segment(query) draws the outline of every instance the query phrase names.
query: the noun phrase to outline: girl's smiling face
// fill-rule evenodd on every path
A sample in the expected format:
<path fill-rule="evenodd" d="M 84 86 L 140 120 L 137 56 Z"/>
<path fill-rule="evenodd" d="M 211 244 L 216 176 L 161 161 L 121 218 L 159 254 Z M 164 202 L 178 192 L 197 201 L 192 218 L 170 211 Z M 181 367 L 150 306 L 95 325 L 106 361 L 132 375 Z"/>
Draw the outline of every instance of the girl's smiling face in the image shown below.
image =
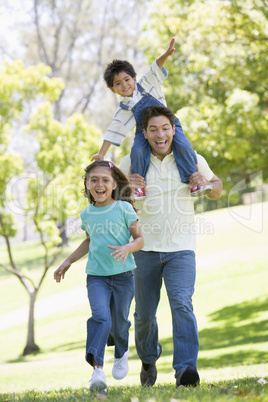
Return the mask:
<path fill-rule="evenodd" d="M 109 168 L 104 166 L 99 166 L 91 170 L 88 180 L 86 182 L 86 186 L 94 198 L 96 207 L 100 207 L 108 205 L 114 202 L 114 200 L 112 197 L 112 191 L 116 188 L 116 184 L 114 181 Z"/>

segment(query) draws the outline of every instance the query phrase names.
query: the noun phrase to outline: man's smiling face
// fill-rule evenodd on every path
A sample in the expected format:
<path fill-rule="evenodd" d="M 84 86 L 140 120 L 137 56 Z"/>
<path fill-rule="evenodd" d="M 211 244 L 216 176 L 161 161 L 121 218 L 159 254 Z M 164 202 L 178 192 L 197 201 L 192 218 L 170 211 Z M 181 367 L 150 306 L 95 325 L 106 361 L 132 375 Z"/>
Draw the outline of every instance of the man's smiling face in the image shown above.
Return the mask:
<path fill-rule="evenodd" d="M 156 156 L 158 159 L 163 160 L 165 156 L 172 152 L 172 145 L 173 137 L 175 133 L 175 126 L 172 126 L 169 120 L 166 116 L 157 116 L 151 118 L 148 122 L 147 130 L 143 130 L 145 138 L 147 139 L 151 147 L 152 154 Z"/>

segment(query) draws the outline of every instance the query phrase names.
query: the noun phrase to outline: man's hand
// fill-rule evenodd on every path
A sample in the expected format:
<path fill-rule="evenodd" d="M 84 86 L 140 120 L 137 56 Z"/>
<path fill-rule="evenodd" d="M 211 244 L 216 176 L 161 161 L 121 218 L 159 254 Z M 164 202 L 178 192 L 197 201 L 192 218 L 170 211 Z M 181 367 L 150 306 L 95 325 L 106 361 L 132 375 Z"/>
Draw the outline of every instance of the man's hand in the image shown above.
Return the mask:
<path fill-rule="evenodd" d="M 195 187 L 201 184 L 202 185 L 209 185 L 212 187 L 212 191 L 205 196 L 210 199 L 215 200 L 219 199 L 222 195 L 222 188 L 223 188 L 221 180 L 215 175 L 214 174 L 210 181 L 207 181 L 203 175 L 199 170 L 198 165 L 196 165 L 198 171 L 194 173 L 190 176 L 189 180 L 189 184 L 191 187 Z"/>
<path fill-rule="evenodd" d="M 132 188 L 134 190 L 138 188 L 144 188 L 145 186 L 145 181 L 143 177 L 138 174 L 130 174 L 128 178 L 130 185 Z"/>
<path fill-rule="evenodd" d="M 203 175 L 199 170 L 198 164 L 197 166 L 196 164 L 197 170 L 197 172 L 195 172 L 190 176 L 189 180 L 189 184 L 191 188 L 200 185 L 207 185 L 208 183 L 208 182 Z"/>

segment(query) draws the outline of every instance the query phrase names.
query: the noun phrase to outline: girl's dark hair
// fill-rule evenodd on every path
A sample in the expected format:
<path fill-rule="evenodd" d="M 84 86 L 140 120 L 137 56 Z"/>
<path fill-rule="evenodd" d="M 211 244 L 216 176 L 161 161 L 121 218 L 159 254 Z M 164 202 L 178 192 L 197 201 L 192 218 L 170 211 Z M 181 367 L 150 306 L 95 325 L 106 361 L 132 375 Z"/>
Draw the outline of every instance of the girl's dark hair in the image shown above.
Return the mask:
<path fill-rule="evenodd" d="M 124 60 L 113 60 L 112 62 L 108 64 L 104 72 L 104 73 L 103 77 L 107 85 L 107 87 L 112 88 L 113 86 L 114 76 L 117 75 L 122 72 L 125 72 L 133 78 L 137 75 L 134 69 L 134 68 L 128 61 Z"/>
<path fill-rule="evenodd" d="M 112 162 L 101 160 L 97 160 L 85 168 L 85 175 L 83 176 L 84 180 L 84 190 L 83 190 L 85 197 L 89 199 L 90 205 L 96 201 L 86 186 L 86 182 L 88 181 L 91 171 L 95 168 L 100 166 L 107 167 L 110 171 L 114 181 L 117 185 L 115 189 L 112 192 L 112 199 L 117 200 L 126 201 L 130 203 L 135 211 L 137 211 L 134 205 L 134 201 L 131 196 L 132 194 L 132 189 L 127 178 L 121 170 L 115 166 Z"/>

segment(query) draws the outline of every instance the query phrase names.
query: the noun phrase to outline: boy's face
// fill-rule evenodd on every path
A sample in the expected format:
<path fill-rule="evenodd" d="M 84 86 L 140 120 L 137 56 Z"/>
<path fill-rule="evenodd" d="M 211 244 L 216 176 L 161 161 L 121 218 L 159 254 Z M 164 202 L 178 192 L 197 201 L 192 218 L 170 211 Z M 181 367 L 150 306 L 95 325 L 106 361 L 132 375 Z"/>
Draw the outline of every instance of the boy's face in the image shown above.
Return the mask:
<path fill-rule="evenodd" d="M 148 122 L 147 130 L 143 130 L 145 138 L 147 139 L 151 148 L 152 154 L 156 156 L 158 159 L 163 160 L 165 156 L 172 152 L 172 143 L 175 132 L 175 126 L 172 126 L 169 120 L 166 116 L 160 116 L 152 117 Z"/>
<path fill-rule="evenodd" d="M 114 76 L 113 85 L 113 87 L 109 88 L 113 91 L 112 92 L 116 93 L 121 96 L 126 97 L 131 97 L 135 89 L 136 77 L 132 77 L 125 72 L 123 71 Z"/>

